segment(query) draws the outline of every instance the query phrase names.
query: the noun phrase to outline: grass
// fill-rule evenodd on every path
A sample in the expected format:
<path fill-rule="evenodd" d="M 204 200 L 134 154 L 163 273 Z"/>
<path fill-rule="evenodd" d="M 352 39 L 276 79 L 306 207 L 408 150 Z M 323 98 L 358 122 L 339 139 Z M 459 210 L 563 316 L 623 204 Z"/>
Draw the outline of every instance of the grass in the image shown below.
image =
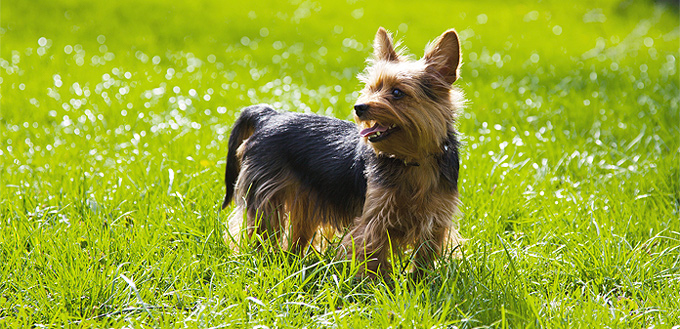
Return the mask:
<path fill-rule="evenodd" d="M 680 326 L 680 96 L 678 74 L 680 27 L 677 7 L 646 1 L 457 1 L 340 2 L 320 1 L 116 1 L 35 1 L 2 1 L 0 23 L 0 327 L 386 327 L 451 328 L 496 327 L 645 327 L 668 328 Z M 464 142 L 461 175 L 461 232 L 468 240 L 461 260 L 447 255 L 425 282 L 413 283 L 400 271 L 391 282 L 353 280 L 351 270 L 333 262 L 331 252 L 295 258 L 280 252 L 232 251 L 221 239 L 226 213 L 218 211 L 224 189 L 222 181 L 229 129 L 241 106 L 268 101 L 281 109 L 319 113 L 347 119 L 360 87 L 355 75 L 362 70 L 378 25 L 391 29 L 418 56 L 426 43 L 451 26 L 458 30 L 463 40 L 464 63 L 459 83 L 471 102 L 458 121 Z"/>

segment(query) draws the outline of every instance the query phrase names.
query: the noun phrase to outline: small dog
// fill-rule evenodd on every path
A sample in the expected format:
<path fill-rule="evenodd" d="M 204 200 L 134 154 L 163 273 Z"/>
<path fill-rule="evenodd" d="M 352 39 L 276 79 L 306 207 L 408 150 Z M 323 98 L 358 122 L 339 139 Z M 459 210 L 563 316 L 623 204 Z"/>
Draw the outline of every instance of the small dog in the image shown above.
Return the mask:
<path fill-rule="evenodd" d="M 229 220 L 229 230 L 232 237 L 238 237 L 246 215 L 247 235 L 258 234 L 266 239 L 279 240 L 281 233 L 288 229 L 287 249 L 301 254 L 320 227 L 329 227 L 339 232 L 349 230 L 340 244 L 338 256 L 364 261 L 360 276 L 384 275 L 389 273 L 389 253 L 409 246 L 413 247 L 414 273 L 419 276 L 430 268 L 449 240 L 455 244 L 460 242 L 454 216 L 457 212 L 459 161 L 457 133 L 454 126 L 456 115 L 465 102 L 462 92 L 451 85 L 458 79 L 461 60 L 459 37 L 454 30 L 448 30 L 427 47 L 424 57 L 415 61 L 395 49 L 390 35 L 382 26 L 375 35 L 373 56 L 367 68 L 359 77 L 365 86 L 354 108 L 354 119 L 358 125 L 342 120 L 317 115 L 277 112 L 265 104 L 244 108 L 233 127 L 229 140 L 225 174 L 226 194 L 221 208 L 226 208 L 236 195 L 236 207 Z"/>

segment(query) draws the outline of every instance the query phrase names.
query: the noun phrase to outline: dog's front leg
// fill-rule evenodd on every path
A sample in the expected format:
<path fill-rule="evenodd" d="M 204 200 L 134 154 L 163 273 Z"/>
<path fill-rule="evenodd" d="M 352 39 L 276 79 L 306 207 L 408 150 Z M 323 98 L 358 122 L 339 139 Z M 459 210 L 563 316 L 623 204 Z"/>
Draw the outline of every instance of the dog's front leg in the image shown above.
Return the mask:
<path fill-rule="evenodd" d="M 440 229 L 422 235 L 419 239 L 414 247 L 414 267 L 412 272 L 414 279 L 421 279 L 430 270 L 434 268 L 434 262 L 441 254 L 446 235 L 446 229 Z"/>
<path fill-rule="evenodd" d="M 360 268 L 357 277 L 368 277 L 385 276 L 391 272 L 388 261 L 389 238 L 386 231 L 375 228 L 368 224 L 368 221 L 362 221 L 358 219 L 359 223 L 345 236 L 340 246 L 338 254 L 338 258 L 353 259 L 359 264 Z"/>

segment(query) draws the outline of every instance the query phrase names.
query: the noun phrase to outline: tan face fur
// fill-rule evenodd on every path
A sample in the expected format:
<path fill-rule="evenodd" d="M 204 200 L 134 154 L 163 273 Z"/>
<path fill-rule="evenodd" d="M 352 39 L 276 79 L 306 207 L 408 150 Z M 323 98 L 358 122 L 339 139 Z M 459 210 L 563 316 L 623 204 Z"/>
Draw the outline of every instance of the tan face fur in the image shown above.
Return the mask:
<path fill-rule="evenodd" d="M 441 144 L 452 129 L 456 111 L 462 106 L 463 96 L 461 92 L 450 85 L 457 79 L 460 62 L 460 48 L 457 33 L 453 30 L 448 30 L 427 47 L 425 54 L 420 60 L 411 60 L 395 51 L 391 37 L 384 28 L 379 28 L 374 41 L 374 53 L 369 65 L 359 77 L 365 85 L 357 102 L 357 106 L 365 106 L 366 110 L 359 115 L 356 111 L 354 117 L 361 130 L 373 127 L 376 123 L 390 128 L 387 135 L 377 141 L 364 137 L 364 142 L 368 143 L 378 154 L 398 158 L 407 161 L 418 161 L 423 158 L 441 151 Z"/>

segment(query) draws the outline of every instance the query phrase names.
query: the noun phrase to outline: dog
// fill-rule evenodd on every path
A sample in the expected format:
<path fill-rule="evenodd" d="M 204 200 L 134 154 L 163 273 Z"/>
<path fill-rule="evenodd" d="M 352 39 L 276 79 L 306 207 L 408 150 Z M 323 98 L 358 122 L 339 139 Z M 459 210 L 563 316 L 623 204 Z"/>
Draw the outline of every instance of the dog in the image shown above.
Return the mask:
<path fill-rule="evenodd" d="M 461 62 L 460 41 L 454 29 L 448 30 L 427 46 L 423 57 L 416 61 L 395 48 L 391 35 L 381 26 L 375 36 L 372 55 L 364 72 L 358 76 L 364 87 L 353 109 L 355 123 L 318 115 L 276 111 L 267 105 L 257 105 L 244 108 L 233 126 L 229 140 L 225 174 L 226 192 L 222 207 L 226 208 L 234 197 L 236 206 L 229 219 L 229 236 L 239 238 L 244 222 L 249 236 L 256 234 L 263 240 L 273 240 L 292 252 L 302 254 L 320 228 L 330 228 L 345 235 L 338 247 L 338 257 L 362 261 L 359 276 L 383 276 L 390 273 L 389 254 L 411 247 L 415 275 L 420 277 L 430 269 L 449 241 L 457 245 L 462 240 L 457 230 L 459 158 L 459 143 L 454 123 L 465 102 L 463 92 L 451 85 L 458 79 Z M 280 240 L 284 231 L 288 233 L 287 243 Z"/>

